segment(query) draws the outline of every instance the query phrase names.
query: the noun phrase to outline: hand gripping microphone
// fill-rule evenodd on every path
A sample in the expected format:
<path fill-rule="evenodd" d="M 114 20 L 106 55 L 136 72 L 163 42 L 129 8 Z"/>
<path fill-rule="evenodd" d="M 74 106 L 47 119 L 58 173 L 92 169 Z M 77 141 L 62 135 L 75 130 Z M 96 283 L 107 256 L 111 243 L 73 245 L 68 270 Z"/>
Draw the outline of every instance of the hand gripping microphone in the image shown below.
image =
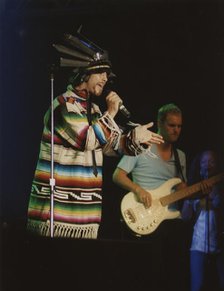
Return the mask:
<path fill-rule="evenodd" d="M 123 104 L 123 101 L 121 101 L 119 105 L 119 111 L 122 113 L 124 117 L 129 118 L 130 118 L 131 114 Z M 104 89 L 104 95 L 105 95 L 109 94 L 112 89 L 111 88 L 113 84 L 113 81 L 111 80 L 109 81 L 108 81 Z"/>

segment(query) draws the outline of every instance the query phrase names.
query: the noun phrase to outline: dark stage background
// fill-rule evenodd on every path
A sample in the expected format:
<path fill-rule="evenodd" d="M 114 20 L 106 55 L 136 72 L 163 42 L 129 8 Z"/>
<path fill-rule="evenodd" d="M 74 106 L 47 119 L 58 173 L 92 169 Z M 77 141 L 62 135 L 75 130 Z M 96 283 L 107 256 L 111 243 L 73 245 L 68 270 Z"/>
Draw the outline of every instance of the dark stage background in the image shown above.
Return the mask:
<path fill-rule="evenodd" d="M 1 221 L 4 229 L 13 229 L 17 235 L 24 229 L 29 194 L 38 154 L 44 114 L 50 103 L 50 87 L 49 68 L 55 61 L 55 52 L 51 44 L 59 41 L 64 32 L 74 33 L 79 26 L 83 25 L 83 34 L 108 51 L 113 65 L 113 70 L 117 77 L 114 87 L 117 91 L 132 114 L 132 121 L 140 123 L 155 122 L 158 108 L 165 103 L 174 102 L 183 109 L 184 125 L 178 146 L 186 152 L 189 162 L 196 153 L 205 148 L 214 147 L 222 151 L 224 143 L 223 132 L 223 122 L 224 118 L 223 101 L 224 87 L 223 83 L 224 45 L 224 1 L 196 1 L 110 0 L 55 1 L 1 0 L 1 13 L 1 128 Z M 120 200 L 124 192 L 112 183 L 111 177 L 119 159 L 105 157 L 104 168 L 104 197 L 103 220 L 100 235 L 102 239 L 123 240 L 120 228 L 120 214 L 119 210 Z M 55 96 L 66 89 L 68 72 L 61 70 L 55 72 L 54 88 Z M 121 116 L 117 118 L 124 122 Z"/>
<path fill-rule="evenodd" d="M 224 6 L 222 1 L 110 1 L 1 1 L 1 78 L 2 82 L 1 115 L 2 120 L 1 137 L 1 220 L 12 222 L 25 219 L 29 193 L 38 154 L 44 114 L 50 103 L 50 88 L 49 67 L 56 59 L 52 43 L 59 42 L 63 32 L 73 33 L 82 24 L 84 34 L 100 46 L 108 50 L 117 79 L 114 86 L 117 91 L 132 114 L 132 120 L 141 123 L 155 121 L 158 108 L 165 103 L 174 102 L 182 108 L 184 116 L 184 124 L 181 138 L 178 145 L 186 152 L 189 160 L 200 150 L 209 147 L 223 148 L 223 97 L 224 13 Z M 114 223 L 119 215 L 119 205 L 116 204 L 122 193 L 111 181 L 111 175 L 119 160 L 115 158 L 105 158 L 104 215 L 105 225 L 105 235 L 112 238 L 118 235 Z M 62 70 L 55 73 L 54 90 L 55 96 L 66 89 L 68 72 Z"/>

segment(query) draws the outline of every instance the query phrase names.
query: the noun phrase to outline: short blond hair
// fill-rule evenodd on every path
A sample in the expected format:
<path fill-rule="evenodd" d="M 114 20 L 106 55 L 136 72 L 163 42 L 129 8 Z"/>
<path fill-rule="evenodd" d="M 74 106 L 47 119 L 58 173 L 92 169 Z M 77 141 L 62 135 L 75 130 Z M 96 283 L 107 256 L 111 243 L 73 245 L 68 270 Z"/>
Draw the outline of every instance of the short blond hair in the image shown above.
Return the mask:
<path fill-rule="evenodd" d="M 168 103 L 170 104 L 166 104 L 159 108 L 157 116 L 157 121 L 164 122 L 166 119 L 167 114 L 171 113 L 172 114 L 181 114 L 182 116 L 182 112 L 181 110 L 178 106 L 173 103 Z"/>

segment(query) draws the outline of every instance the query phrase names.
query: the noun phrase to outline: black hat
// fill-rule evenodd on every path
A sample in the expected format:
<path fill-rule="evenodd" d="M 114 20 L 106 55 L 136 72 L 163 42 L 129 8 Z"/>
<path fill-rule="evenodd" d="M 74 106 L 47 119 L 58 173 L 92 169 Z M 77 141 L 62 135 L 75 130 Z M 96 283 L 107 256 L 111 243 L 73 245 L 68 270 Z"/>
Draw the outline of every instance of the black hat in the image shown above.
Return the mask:
<path fill-rule="evenodd" d="M 112 66 L 109 60 L 107 51 L 102 49 L 85 37 L 80 33 L 82 27 L 80 27 L 77 32 L 75 36 L 70 34 L 65 34 L 64 39 L 65 45 L 57 44 L 53 44 L 57 51 L 58 51 L 62 54 L 60 57 L 60 67 L 67 67 L 72 69 L 72 83 L 78 84 L 84 81 L 85 77 L 90 74 L 96 73 L 107 72 L 109 78 L 116 76 L 112 73 L 111 68 Z"/>

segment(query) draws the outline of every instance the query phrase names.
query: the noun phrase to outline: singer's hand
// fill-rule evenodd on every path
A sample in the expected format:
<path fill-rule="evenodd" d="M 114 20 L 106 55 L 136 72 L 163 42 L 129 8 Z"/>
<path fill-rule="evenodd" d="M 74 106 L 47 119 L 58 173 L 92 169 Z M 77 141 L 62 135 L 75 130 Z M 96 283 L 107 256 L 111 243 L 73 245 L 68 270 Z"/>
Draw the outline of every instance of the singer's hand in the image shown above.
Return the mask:
<path fill-rule="evenodd" d="M 153 144 L 157 144 L 164 143 L 163 137 L 160 135 L 149 130 L 147 130 L 153 126 L 153 122 L 150 122 L 150 123 L 136 127 L 135 129 L 136 139 L 140 144 L 150 145 Z"/>
<path fill-rule="evenodd" d="M 121 103 L 122 103 L 122 100 L 121 99 L 116 92 L 112 91 L 110 91 L 110 93 L 106 96 L 107 110 L 111 117 L 114 118 L 118 111 Z"/>

